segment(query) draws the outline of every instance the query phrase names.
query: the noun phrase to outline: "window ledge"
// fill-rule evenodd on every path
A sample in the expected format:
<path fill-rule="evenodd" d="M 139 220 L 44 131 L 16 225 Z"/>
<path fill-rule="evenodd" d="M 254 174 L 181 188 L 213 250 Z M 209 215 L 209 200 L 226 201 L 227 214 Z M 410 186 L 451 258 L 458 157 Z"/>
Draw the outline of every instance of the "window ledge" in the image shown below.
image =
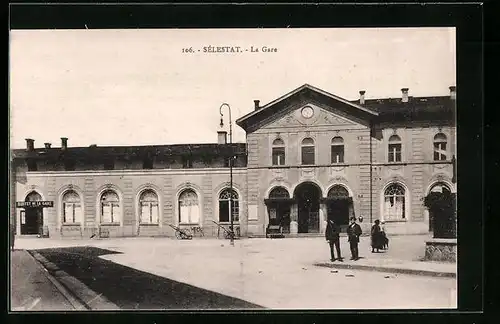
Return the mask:
<path fill-rule="evenodd" d="M 159 224 L 157 223 L 141 223 L 138 225 L 143 226 L 159 226 Z"/>
<path fill-rule="evenodd" d="M 79 227 L 83 225 L 80 223 L 72 223 L 66 222 L 68 223 L 63 223 L 62 226 L 65 227 Z"/>
<path fill-rule="evenodd" d="M 404 223 L 408 221 L 406 219 L 402 219 L 400 220 L 384 220 L 385 223 Z"/>
<path fill-rule="evenodd" d="M 104 226 L 120 226 L 120 223 L 102 223 L 99 225 Z"/>
<path fill-rule="evenodd" d="M 193 227 L 196 226 L 200 227 L 201 225 L 198 223 L 179 223 L 178 226 L 189 226 Z"/>

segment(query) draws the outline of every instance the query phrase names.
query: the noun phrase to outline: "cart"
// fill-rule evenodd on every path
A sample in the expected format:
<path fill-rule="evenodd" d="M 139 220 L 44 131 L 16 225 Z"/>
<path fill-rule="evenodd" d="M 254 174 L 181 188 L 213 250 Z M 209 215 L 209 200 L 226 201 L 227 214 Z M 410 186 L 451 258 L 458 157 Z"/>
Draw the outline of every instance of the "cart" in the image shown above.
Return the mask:
<path fill-rule="evenodd" d="M 218 227 L 224 231 L 224 238 L 227 239 L 239 239 L 239 235 L 238 230 L 235 234 L 235 232 L 228 229 L 220 224 L 212 220 L 212 222 L 216 224 Z"/>
<path fill-rule="evenodd" d="M 175 235 L 177 239 L 187 239 L 189 240 L 193 238 L 193 236 L 190 232 L 189 229 L 182 229 L 174 225 L 170 224 L 168 225 L 175 230 Z"/>

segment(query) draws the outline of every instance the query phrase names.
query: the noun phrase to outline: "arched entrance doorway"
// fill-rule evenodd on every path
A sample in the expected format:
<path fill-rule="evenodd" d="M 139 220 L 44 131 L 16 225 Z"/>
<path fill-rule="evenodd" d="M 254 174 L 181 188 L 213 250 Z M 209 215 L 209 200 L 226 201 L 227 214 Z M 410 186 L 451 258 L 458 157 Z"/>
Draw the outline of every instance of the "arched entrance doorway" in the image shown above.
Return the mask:
<path fill-rule="evenodd" d="M 328 192 L 326 201 L 327 207 L 327 217 L 332 220 L 341 227 L 342 230 L 345 230 L 349 223 L 349 217 L 352 211 L 352 197 L 349 196 L 349 192 L 344 186 L 340 185 L 334 185 Z"/>
<path fill-rule="evenodd" d="M 21 234 L 27 235 L 34 234 L 43 234 L 43 207 L 25 207 L 24 211 L 21 212 Z M 42 201 L 41 195 L 35 191 L 32 191 L 26 196 L 25 201 Z"/>
<path fill-rule="evenodd" d="M 290 233 L 290 223 L 291 205 L 295 200 L 291 199 L 289 193 L 287 189 L 283 187 L 274 187 L 269 194 L 269 198 L 265 199 L 265 203 L 268 209 L 269 221 L 268 225 L 275 226 L 281 225 L 283 233 Z"/>
<path fill-rule="evenodd" d="M 451 190 L 448 185 L 442 182 L 435 182 L 437 183 L 433 184 L 429 190 L 429 193 L 446 193 L 450 194 Z M 429 231 L 431 232 L 434 230 L 433 225 L 433 219 L 438 215 L 434 215 L 433 211 L 428 210 L 429 216 Z"/>
<path fill-rule="evenodd" d="M 296 201 L 298 209 L 298 233 L 319 233 L 320 229 L 319 218 L 319 214 L 321 193 L 321 189 L 316 184 L 309 182 L 305 182 L 296 187 L 294 193 L 294 197 Z"/>

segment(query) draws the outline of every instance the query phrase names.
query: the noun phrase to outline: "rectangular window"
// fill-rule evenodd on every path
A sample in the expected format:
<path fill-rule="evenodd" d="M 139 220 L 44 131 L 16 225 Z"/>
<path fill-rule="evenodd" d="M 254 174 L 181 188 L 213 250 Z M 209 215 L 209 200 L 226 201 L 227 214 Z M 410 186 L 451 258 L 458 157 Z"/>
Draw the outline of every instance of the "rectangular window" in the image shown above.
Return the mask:
<path fill-rule="evenodd" d="M 232 203 L 232 209 L 233 221 L 235 222 L 239 221 L 239 202 L 237 200 L 233 200 Z"/>
<path fill-rule="evenodd" d="M 434 143 L 434 161 L 445 161 L 446 159 L 446 143 L 444 142 L 440 143 Z"/>
<path fill-rule="evenodd" d="M 219 221 L 222 222 L 229 222 L 229 201 L 219 201 Z"/>
<path fill-rule="evenodd" d="M 74 222 L 73 204 L 69 203 L 64 203 L 64 223 L 70 223 Z"/>
<path fill-rule="evenodd" d="M 150 204 L 148 203 L 143 203 L 141 207 L 141 223 L 150 223 L 151 221 L 151 216 L 150 209 L 151 211 Z"/>
<path fill-rule="evenodd" d="M 74 222 L 77 223 L 81 223 L 83 220 L 82 213 L 82 209 L 80 204 L 74 204 Z"/>
<path fill-rule="evenodd" d="M 304 146 L 306 147 L 302 147 L 302 164 L 305 165 L 314 165 L 315 163 L 315 150 L 314 146 Z"/>
<path fill-rule="evenodd" d="M 277 148 L 272 148 L 272 165 L 285 165 L 285 148 L 283 147 L 275 147 Z"/>
<path fill-rule="evenodd" d="M 389 162 L 401 162 L 401 144 L 389 144 L 388 161 Z"/>
<path fill-rule="evenodd" d="M 102 222 L 105 223 L 111 223 L 112 221 L 112 215 L 111 204 L 103 203 L 102 208 Z"/>
<path fill-rule="evenodd" d="M 344 146 L 342 145 L 333 145 L 331 148 L 331 162 L 332 164 L 339 163 L 344 163 Z"/>

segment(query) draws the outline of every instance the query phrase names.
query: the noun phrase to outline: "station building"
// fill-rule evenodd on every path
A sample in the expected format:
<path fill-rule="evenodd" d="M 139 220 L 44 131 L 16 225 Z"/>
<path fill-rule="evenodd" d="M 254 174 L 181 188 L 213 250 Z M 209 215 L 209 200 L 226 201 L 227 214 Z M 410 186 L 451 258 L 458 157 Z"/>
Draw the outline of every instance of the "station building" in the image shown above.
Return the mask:
<path fill-rule="evenodd" d="M 327 218 L 334 218 L 344 229 L 350 216 L 355 216 L 366 233 L 374 220 L 385 220 L 388 233 L 427 233 L 430 229 L 429 216 L 422 199 L 431 191 L 456 191 L 455 176 L 455 87 L 451 85 L 449 96 L 411 97 L 407 88 L 402 88 L 401 97 L 365 100 L 365 91 L 361 91 L 358 100 L 347 100 L 310 85 L 306 84 L 264 105 L 255 99 L 253 111 L 235 121 L 246 133 L 246 143 L 227 143 L 227 133 L 220 131 L 215 144 L 195 144 L 107 147 L 95 145 L 88 147 L 72 147 L 64 137 L 59 148 L 45 142 L 44 147 L 35 148 L 34 139 L 26 139 L 26 149 L 12 150 L 10 174 L 11 222 L 17 235 L 38 235 L 57 238 L 141 236 L 175 236 L 175 231 L 170 225 L 190 230 L 208 237 L 221 237 L 221 229 L 213 221 L 228 227 L 231 213 L 237 231 L 244 237 L 263 237 L 269 225 L 281 224 L 286 236 L 309 236 L 324 233 Z M 230 163 L 232 163 L 233 187 L 230 191 Z"/>

